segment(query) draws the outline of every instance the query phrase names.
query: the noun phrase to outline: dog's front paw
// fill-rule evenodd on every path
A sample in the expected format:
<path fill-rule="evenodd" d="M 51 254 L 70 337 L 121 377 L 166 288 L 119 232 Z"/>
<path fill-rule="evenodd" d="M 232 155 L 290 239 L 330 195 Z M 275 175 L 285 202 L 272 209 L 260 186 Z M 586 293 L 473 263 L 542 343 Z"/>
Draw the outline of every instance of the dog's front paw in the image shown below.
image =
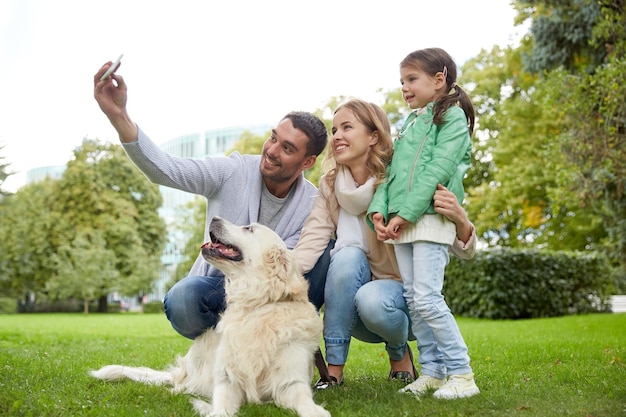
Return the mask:
<path fill-rule="evenodd" d="M 212 415 L 213 408 L 211 404 L 205 401 L 195 398 L 190 400 L 191 401 L 195 411 L 202 416 L 208 416 Z"/>
<path fill-rule="evenodd" d="M 315 404 L 311 406 L 304 408 L 299 408 L 297 411 L 300 417 L 331 417 L 330 412 L 325 409 L 321 406 Z"/>
<path fill-rule="evenodd" d="M 234 414 L 229 413 L 225 410 L 214 410 L 213 405 L 207 402 L 196 398 L 191 400 L 195 411 L 199 414 L 204 417 L 232 417 Z"/>
<path fill-rule="evenodd" d="M 232 417 L 233 415 L 229 413 L 224 410 L 220 410 L 212 412 L 205 417 Z"/>

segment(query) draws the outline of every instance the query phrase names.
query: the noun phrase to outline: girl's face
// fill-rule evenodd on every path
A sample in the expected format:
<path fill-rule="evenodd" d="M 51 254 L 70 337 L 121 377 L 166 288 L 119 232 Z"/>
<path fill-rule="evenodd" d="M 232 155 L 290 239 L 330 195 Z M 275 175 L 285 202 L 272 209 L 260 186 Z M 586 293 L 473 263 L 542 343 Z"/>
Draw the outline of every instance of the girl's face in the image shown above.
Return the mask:
<path fill-rule="evenodd" d="M 342 164 L 346 166 L 353 172 L 364 170 L 371 146 L 377 142 L 378 135 L 367 127 L 357 119 L 353 111 L 345 107 L 338 110 L 333 117 L 332 132 L 332 150 L 337 164 Z"/>
<path fill-rule="evenodd" d="M 434 101 L 438 98 L 442 87 L 440 82 L 443 77 L 439 77 L 439 73 L 434 77 L 421 70 L 411 66 L 402 66 L 400 70 L 402 90 L 403 98 L 411 109 L 416 109 L 421 108 Z"/>

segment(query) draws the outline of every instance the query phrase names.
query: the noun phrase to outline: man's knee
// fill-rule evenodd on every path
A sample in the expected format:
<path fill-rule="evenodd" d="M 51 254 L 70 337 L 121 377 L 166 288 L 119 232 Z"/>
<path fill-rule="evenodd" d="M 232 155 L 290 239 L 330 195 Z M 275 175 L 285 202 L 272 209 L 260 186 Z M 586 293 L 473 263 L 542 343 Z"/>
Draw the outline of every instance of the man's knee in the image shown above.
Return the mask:
<path fill-rule="evenodd" d="M 220 314 L 225 308 L 225 295 L 223 285 L 223 280 L 219 277 L 187 277 L 175 284 L 165 296 L 164 301 L 164 307 L 166 315 L 172 326 L 177 332 L 185 337 L 193 339 L 201 334 L 207 329 L 216 325 Z"/>

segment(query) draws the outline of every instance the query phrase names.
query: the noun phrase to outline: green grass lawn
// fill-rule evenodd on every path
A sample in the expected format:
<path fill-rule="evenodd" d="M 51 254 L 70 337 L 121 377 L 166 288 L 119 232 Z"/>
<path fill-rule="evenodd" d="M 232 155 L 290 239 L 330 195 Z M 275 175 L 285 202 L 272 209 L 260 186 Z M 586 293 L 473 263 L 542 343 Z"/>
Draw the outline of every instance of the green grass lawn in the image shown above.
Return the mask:
<path fill-rule="evenodd" d="M 335 416 L 527 416 L 626 417 L 626 314 L 598 314 L 546 319 L 507 321 L 476 320 L 459 318 L 459 325 L 469 347 L 476 381 L 482 393 L 472 398 L 448 401 L 433 399 L 431 395 L 422 399 L 395 393 L 403 384 L 387 381 L 388 361 L 383 346 L 353 342 L 345 375 L 345 384 L 339 389 L 315 393 L 315 401 L 323 405 Z M 184 355 L 191 342 L 176 334 L 162 314 L 90 314 L 25 314 L 21 315 L 0 315 L 0 416 L 194 416 L 188 396 L 170 394 L 167 388 L 144 385 L 128 381 L 109 383 L 91 378 L 87 372 L 109 363 L 163 368 L 171 364 L 176 355 Z M 238 416 L 272 417 L 296 415 L 271 405 L 245 405 Z"/>

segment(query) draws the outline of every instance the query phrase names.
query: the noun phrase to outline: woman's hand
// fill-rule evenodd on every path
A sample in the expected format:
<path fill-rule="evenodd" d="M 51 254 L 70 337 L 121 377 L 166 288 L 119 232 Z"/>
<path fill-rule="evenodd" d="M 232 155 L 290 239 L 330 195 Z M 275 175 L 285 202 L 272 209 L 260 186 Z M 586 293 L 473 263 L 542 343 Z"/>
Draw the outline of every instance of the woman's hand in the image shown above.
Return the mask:
<path fill-rule="evenodd" d="M 436 212 L 445 216 L 456 225 L 457 233 L 457 238 L 465 243 L 468 241 L 473 230 L 473 227 L 465 211 L 458 201 L 454 194 L 441 184 L 438 184 L 438 188 L 433 197 L 435 210 Z"/>
<path fill-rule="evenodd" d="M 407 220 L 399 216 L 395 216 L 387 223 L 387 235 L 392 239 L 397 239 L 400 235 L 402 231 L 409 223 Z"/>

